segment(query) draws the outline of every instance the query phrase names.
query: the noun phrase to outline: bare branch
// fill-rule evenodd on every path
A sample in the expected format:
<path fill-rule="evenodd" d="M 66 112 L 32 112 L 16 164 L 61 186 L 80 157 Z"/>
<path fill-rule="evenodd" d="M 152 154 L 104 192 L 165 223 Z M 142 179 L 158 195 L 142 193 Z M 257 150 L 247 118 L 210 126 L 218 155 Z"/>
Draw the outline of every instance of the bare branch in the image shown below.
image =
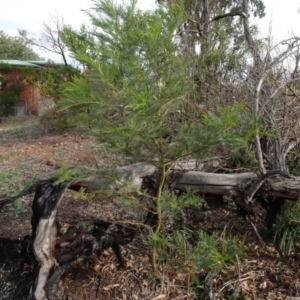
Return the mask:
<path fill-rule="evenodd" d="M 61 55 L 63 59 L 65 65 L 68 65 L 66 53 L 68 49 L 66 45 L 64 44 L 60 38 L 60 33 L 64 26 L 65 26 L 63 17 L 61 17 L 58 15 L 50 14 L 50 19 L 49 23 L 44 22 L 43 25 L 43 31 L 41 35 L 41 38 L 37 40 L 36 39 L 32 41 L 33 45 L 34 45 L 47 51 L 57 54 Z"/>
<path fill-rule="evenodd" d="M 239 16 L 245 18 L 247 17 L 244 12 L 240 11 L 234 11 L 220 15 L 216 16 L 209 21 L 211 22 L 218 21 L 218 20 L 228 17 L 232 17 Z"/>

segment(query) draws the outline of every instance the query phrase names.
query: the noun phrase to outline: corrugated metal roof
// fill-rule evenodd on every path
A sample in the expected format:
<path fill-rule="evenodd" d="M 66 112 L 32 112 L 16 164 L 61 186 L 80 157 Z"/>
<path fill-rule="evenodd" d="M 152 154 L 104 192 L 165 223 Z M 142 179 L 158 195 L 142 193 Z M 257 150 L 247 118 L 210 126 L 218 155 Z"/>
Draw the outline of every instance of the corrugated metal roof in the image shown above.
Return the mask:
<path fill-rule="evenodd" d="M 25 62 L 27 62 L 35 64 L 48 64 L 48 62 L 46 61 L 41 61 L 29 60 L 25 60 Z"/>
<path fill-rule="evenodd" d="M 45 61 L 35 61 L 27 60 L 29 61 L 25 61 L 27 62 L 41 66 L 64 66 L 64 64 L 62 63 L 53 62 Z"/>
<path fill-rule="evenodd" d="M 8 64 L 12 66 L 21 67 L 27 67 L 38 68 L 42 68 L 42 67 L 36 64 L 30 62 L 17 60 L 0 60 L 0 63 L 4 64 Z"/>

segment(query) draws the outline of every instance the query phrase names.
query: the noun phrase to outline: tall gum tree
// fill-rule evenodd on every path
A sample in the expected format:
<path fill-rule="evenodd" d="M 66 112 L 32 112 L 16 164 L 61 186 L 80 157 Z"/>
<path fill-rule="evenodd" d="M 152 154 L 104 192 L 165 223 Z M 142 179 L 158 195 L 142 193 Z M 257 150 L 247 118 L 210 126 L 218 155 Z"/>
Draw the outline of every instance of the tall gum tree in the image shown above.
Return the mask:
<path fill-rule="evenodd" d="M 194 77 L 194 81 L 197 87 L 194 94 L 194 101 L 190 104 L 205 104 L 211 110 L 215 103 L 228 103 L 227 98 L 241 98 L 242 93 L 232 84 L 232 78 L 237 81 L 238 75 L 236 71 L 236 67 L 243 62 L 247 49 L 243 33 L 243 28 L 240 16 L 243 15 L 241 1 L 226 1 L 220 0 L 216 1 L 206 0 L 201 1 L 185 0 L 184 5 L 185 11 L 189 13 L 189 18 L 180 28 L 181 43 L 183 48 L 183 57 L 187 59 L 193 57 L 197 58 L 190 66 L 190 75 Z M 264 16 L 264 2 L 260 1 L 251 1 L 250 10 L 253 16 L 261 18 Z M 172 3 L 175 1 L 164 1 L 162 0 L 158 3 Z M 250 28 L 252 32 L 255 28 Z M 214 100 L 212 104 L 212 97 Z"/>

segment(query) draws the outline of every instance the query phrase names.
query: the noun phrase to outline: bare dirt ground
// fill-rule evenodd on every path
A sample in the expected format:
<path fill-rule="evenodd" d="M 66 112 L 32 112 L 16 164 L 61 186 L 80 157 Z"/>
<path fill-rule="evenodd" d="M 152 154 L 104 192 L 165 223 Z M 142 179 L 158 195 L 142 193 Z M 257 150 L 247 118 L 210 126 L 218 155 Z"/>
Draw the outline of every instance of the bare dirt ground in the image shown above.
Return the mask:
<path fill-rule="evenodd" d="M 86 260 L 79 264 L 71 265 L 58 284 L 57 299 L 84 299 L 123 300 L 204 299 L 300 299 L 300 292 L 299 257 L 297 253 L 288 258 L 282 257 L 269 240 L 260 239 L 256 229 L 244 218 L 220 209 L 201 217 L 197 212 L 188 212 L 189 227 L 196 230 L 201 228 L 209 232 L 223 232 L 238 235 L 240 239 L 245 239 L 246 257 L 238 259 L 235 265 L 227 264 L 220 274 L 214 275 L 211 283 L 215 298 L 209 298 L 205 293 L 205 288 L 199 285 L 195 292 L 186 291 L 188 276 L 177 271 L 165 268 L 165 281 L 157 282 L 153 277 L 148 255 L 143 239 L 139 237 L 122 247 L 122 254 L 126 262 L 125 267 L 121 269 L 111 248 L 104 250 L 97 262 Z M 44 134 L 38 119 L 26 119 L 12 118 L 0 124 L 0 195 L 11 195 L 16 194 L 37 180 L 49 178 L 62 167 L 68 168 L 80 165 L 91 166 L 95 165 L 120 166 L 126 162 L 97 142 L 95 138 L 79 131 L 69 130 Z M 0 212 L 0 299 L 28 299 L 34 274 L 32 261 L 24 252 L 31 234 L 31 205 L 33 195 L 29 195 L 3 207 Z M 62 231 L 73 225 L 79 230 L 85 230 L 89 225 L 89 221 L 97 219 L 111 221 L 132 219 L 131 211 L 122 207 L 111 197 L 98 196 L 91 200 L 77 200 L 71 191 L 66 193 L 58 215 L 58 220 Z M 198 282 L 205 282 L 206 274 L 199 269 Z"/>

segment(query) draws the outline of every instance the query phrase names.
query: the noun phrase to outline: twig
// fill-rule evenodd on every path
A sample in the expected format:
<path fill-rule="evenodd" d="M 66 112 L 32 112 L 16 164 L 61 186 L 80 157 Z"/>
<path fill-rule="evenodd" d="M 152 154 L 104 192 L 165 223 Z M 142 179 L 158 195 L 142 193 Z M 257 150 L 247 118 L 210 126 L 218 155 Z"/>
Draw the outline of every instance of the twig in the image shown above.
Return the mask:
<path fill-rule="evenodd" d="M 250 223 L 254 230 L 262 245 L 264 247 L 267 249 L 267 247 L 265 243 L 259 234 L 257 230 L 257 229 L 253 223 L 248 217 L 247 215 L 246 218 L 249 223 Z"/>
<path fill-rule="evenodd" d="M 216 299 L 213 292 L 212 280 L 215 275 L 216 275 L 213 271 L 209 271 L 208 274 L 205 279 L 205 291 L 209 300 L 214 300 Z"/>
<path fill-rule="evenodd" d="M 223 287 L 218 291 L 220 292 L 224 290 L 227 286 L 234 284 L 237 282 L 241 282 L 246 280 L 249 279 L 253 278 L 254 274 L 252 276 L 248 276 L 248 274 L 255 273 L 262 273 L 259 271 L 253 271 L 249 272 L 243 275 L 245 276 L 235 280 L 231 280 L 223 284 Z M 265 276 L 265 274 L 261 274 L 258 276 Z"/>

